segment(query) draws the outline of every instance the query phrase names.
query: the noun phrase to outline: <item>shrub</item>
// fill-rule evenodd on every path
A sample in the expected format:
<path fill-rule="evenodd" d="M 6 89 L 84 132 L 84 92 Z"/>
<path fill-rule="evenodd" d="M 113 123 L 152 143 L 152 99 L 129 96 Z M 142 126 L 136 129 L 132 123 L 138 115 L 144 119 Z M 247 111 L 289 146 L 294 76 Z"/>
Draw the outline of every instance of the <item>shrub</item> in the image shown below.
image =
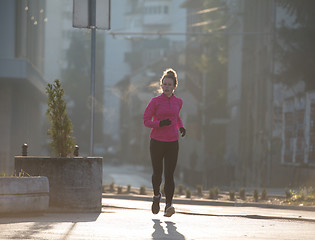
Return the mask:
<path fill-rule="evenodd" d="M 122 186 L 118 186 L 117 188 L 117 192 L 118 194 L 122 194 L 122 188 L 123 190 Z"/>
<path fill-rule="evenodd" d="M 186 189 L 186 198 L 191 198 L 191 193 L 190 189 Z"/>
<path fill-rule="evenodd" d="M 246 200 L 246 192 L 244 188 L 241 188 L 240 191 L 239 196 L 240 194 L 240 199 L 245 200 Z"/>
<path fill-rule="evenodd" d="M 131 185 L 128 185 L 127 188 L 127 193 L 130 193 L 131 191 Z"/>
<path fill-rule="evenodd" d="M 210 189 L 209 192 L 209 198 L 211 199 L 215 199 L 215 193 L 213 189 Z"/>
<path fill-rule="evenodd" d="M 146 188 L 143 184 L 140 188 L 140 195 L 146 195 Z"/>
<path fill-rule="evenodd" d="M 115 185 L 114 182 L 112 182 L 109 187 L 110 187 L 110 192 L 114 192 L 116 190 L 114 189 Z"/>
<path fill-rule="evenodd" d="M 212 199 L 217 199 L 219 194 L 219 190 L 216 186 L 215 188 L 211 188 L 209 191 L 209 198 Z"/>
<path fill-rule="evenodd" d="M 235 201 L 235 191 L 234 190 L 230 190 L 229 193 L 229 197 L 230 201 Z"/>
<path fill-rule="evenodd" d="M 258 202 L 258 198 L 259 196 L 258 191 L 256 188 L 253 192 L 253 197 L 255 202 Z"/>
<path fill-rule="evenodd" d="M 266 189 L 264 189 L 262 190 L 261 199 L 263 200 L 267 200 L 267 193 Z"/>
<path fill-rule="evenodd" d="M 52 147 L 53 153 L 60 157 L 66 157 L 72 154 L 75 147 L 75 143 L 74 139 L 71 135 L 73 131 L 72 124 L 67 114 L 66 109 L 66 103 L 63 98 L 64 94 L 64 90 L 61 87 L 60 80 L 56 79 L 53 84 L 48 84 L 47 89 L 46 87 L 46 92 L 48 96 L 48 108 L 46 112 L 51 126 L 47 133 L 51 139 L 50 146 Z"/>
<path fill-rule="evenodd" d="M 178 187 L 178 194 L 180 195 L 184 195 L 184 187 L 181 183 Z"/>
<path fill-rule="evenodd" d="M 220 191 L 218 187 L 216 187 L 214 188 L 215 198 L 218 198 L 219 197 L 219 193 Z"/>
<path fill-rule="evenodd" d="M 286 198 L 289 199 L 292 197 L 292 191 L 288 189 L 285 190 Z"/>
<path fill-rule="evenodd" d="M 201 185 L 197 185 L 196 187 L 197 191 L 197 195 L 201 197 L 202 195 L 203 197 L 203 186 Z"/>

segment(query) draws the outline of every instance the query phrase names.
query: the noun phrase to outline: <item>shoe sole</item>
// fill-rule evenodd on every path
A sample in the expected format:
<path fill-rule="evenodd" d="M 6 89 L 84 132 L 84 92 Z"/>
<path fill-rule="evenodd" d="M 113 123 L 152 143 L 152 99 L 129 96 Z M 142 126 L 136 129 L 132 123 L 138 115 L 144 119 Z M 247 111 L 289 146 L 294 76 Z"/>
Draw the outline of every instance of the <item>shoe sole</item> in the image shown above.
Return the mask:
<path fill-rule="evenodd" d="M 160 210 L 160 205 L 161 197 L 157 200 L 157 198 L 155 202 L 154 199 L 151 207 L 151 210 L 153 214 L 158 214 Z"/>
<path fill-rule="evenodd" d="M 158 214 L 160 210 L 159 203 L 158 206 L 155 206 L 155 204 L 152 204 L 151 210 L 153 214 Z"/>
<path fill-rule="evenodd" d="M 170 207 L 165 211 L 164 216 L 167 217 L 171 217 L 175 212 L 175 208 L 172 206 Z"/>

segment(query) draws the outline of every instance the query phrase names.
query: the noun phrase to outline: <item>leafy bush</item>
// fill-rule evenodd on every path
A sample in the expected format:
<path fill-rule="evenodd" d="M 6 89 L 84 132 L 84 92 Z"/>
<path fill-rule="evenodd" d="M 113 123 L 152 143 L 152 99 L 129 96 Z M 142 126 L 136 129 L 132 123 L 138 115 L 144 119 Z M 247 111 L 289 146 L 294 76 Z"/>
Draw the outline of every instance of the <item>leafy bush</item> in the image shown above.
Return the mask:
<path fill-rule="evenodd" d="M 212 188 L 209 190 L 209 198 L 212 199 L 217 199 L 219 195 L 219 189 L 216 187 Z"/>
<path fill-rule="evenodd" d="M 191 193 L 190 189 L 186 189 L 186 198 L 191 198 Z"/>
<path fill-rule="evenodd" d="M 239 193 L 240 197 L 240 199 L 245 200 L 246 200 L 246 192 L 244 188 L 241 188 Z"/>
<path fill-rule="evenodd" d="M 184 187 L 181 183 L 178 187 L 178 194 L 180 195 L 184 195 Z"/>
<path fill-rule="evenodd" d="M 211 199 L 215 199 L 215 193 L 213 189 L 210 189 L 209 192 L 209 198 Z"/>
<path fill-rule="evenodd" d="M 258 202 L 259 194 L 257 189 L 256 188 L 253 192 L 253 198 L 255 202 Z"/>
<path fill-rule="evenodd" d="M 214 188 L 215 198 L 218 198 L 219 197 L 219 193 L 220 191 L 218 187 L 216 187 Z"/>
<path fill-rule="evenodd" d="M 116 190 L 114 189 L 115 185 L 114 182 L 112 182 L 109 187 L 110 187 L 110 192 L 114 192 Z"/>
<path fill-rule="evenodd" d="M 203 186 L 201 185 L 197 185 L 196 187 L 197 191 L 197 195 L 201 197 L 202 195 L 203 197 Z"/>
<path fill-rule="evenodd" d="M 292 197 L 292 191 L 288 189 L 285 190 L 286 198 L 289 199 Z"/>
<path fill-rule="evenodd" d="M 146 188 L 143 184 L 140 188 L 140 195 L 146 195 Z"/>
<path fill-rule="evenodd" d="M 54 153 L 59 157 L 66 157 L 73 153 L 75 147 L 75 143 L 74 139 L 71 135 L 73 131 L 71 122 L 67 114 L 66 109 L 66 103 L 63 98 L 64 94 L 64 90 L 62 89 L 60 81 L 56 79 L 53 84 L 48 84 L 47 89 L 46 87 L 46 92 L 48 96 L 48 108 L 46 112 L 51 126 L 47 133 L 50 137 L 52 141 L 50 143 Z"/>
<path fill-rule="evenodd" d="M 267 200 L 267 193 L 266 189 L 264 189 L 262 190 L 261 199 L 263 200 Z"/>
<path fill-rule="evenodd" d="M 230 190 L 229 193 L 229 197 L 230 201 L 235 201 L 235 191 L 234 190 Z"/>
<path fill-rule="evenodd" d="M 302 203 L 307 205 L 311 203 L 311 202 L 315 202 L 315 190 L 311 187 L 308 188 L 304 187 L 299 189 L 301 190 L 297 191 L 290 190 L 291 198 L 288 200 L 292 203 Z"/>

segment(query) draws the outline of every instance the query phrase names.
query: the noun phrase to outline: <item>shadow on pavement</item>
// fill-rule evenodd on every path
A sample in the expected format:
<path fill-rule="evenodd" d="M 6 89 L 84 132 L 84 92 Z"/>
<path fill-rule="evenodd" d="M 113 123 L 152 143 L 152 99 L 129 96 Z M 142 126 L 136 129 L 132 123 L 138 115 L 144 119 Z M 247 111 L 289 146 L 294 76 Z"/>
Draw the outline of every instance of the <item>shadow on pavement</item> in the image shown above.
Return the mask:
<path fill-rule="evenodd" d="M 43 214 L 26 214 L 22 215 L 12 214 L 8 215 L 0 216 L 0 224 L 17 223 L 29 222 L 40 223 L 52 223 L 52 224 L 60 222 L 91 222 L 96 221 L 99 216 L 102 213 L 45 213 Z"/>
<path fill-rule="evenodd" d="M 47 213 L 39 215 L 30 214 L 24 215 L 7 215 L 6 217 L 0 216 L 0 224 L 21 223 L 31 223 L 26 229 L 17 230 L 14 234 L 10 239 L 34 239 L 34 236 L 42 232 L 48 231 L 54 229 L 55 225 L 61 222 L 67 222 L 71 223 L 69 227 L 62 233 L 60 233 L 60 240 L 64 240 L 68 238 L 78 222 L 89 222 L 96 221 L 100 214 L 101 213 Z"/>
<path fill-rule="evenodd" d="M 152 238 L 153 240 L 160 239 L 170 239 L 185 240 L 185 236 L 178 232 L 174 222 L 170 221 L 165 221 L 166 225 L 167 232 L 165 232 L 165 231 L 162 225 L 161 226 L 162 222 L 158 219 L 153 219 L 154 224 L 153 227 L 154 231 L 152 234 Z"/>

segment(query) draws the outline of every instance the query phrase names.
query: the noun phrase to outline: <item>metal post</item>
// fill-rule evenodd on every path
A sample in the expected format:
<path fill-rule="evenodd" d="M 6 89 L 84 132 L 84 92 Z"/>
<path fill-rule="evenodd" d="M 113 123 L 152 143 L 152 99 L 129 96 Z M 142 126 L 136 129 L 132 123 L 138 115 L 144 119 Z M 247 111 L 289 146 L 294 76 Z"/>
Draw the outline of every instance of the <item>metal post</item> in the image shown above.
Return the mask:
<path fill-rule="evenodd" d="M 91 39 L 91 83 L 90 88 L 91 94 L 90 95 L 91 106 L 90 127 L 91 127 L 90 131 L 90 156 L 93 156 L 94 142 L 94 117 L 95 89 L 95 55 L 96 35 L 96 0 L 90 0 L 90 19 Z"/>
<path fill-rule="evenodd" d="M 73 155 L 77 157 L 78 155 L 79 157 L 79 146 L 77 145 L 75 145 L 75 149 Z"/>
<path fill-rule="evenodd" d="M 27 143 L 24 143 L 22 146 L 22 156 L 27 156 L 27 150 L 28 146 Z"/>

